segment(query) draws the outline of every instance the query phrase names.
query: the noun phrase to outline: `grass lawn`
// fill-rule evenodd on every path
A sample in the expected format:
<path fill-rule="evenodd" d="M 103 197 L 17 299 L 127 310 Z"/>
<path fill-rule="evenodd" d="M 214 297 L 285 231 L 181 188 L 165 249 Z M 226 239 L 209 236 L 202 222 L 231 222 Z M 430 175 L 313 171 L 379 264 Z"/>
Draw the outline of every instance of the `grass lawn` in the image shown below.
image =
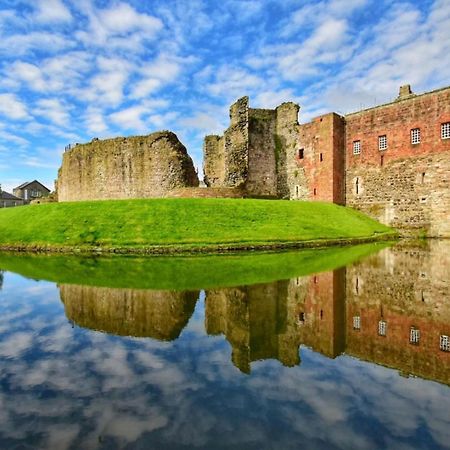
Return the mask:
<path fill-rule="evenodd" d="M 328 203 L 245 199 L 142 199 L 132 200 L 100 201 L 44 204 L 4 209 L 0 209 L 0 247 L 14 246 L 35 247 L 66 247 L 77 248 L 96 247 L 130 249 L 139 249 L 153 247 L 172 247 L 183 249 L 199 247 L 212 248 L 223 245 L 248 247 L 264 244 L 279 244 L 303 241 L 366 238 L 390 234 L 393 230 L 352 209 Z"/>

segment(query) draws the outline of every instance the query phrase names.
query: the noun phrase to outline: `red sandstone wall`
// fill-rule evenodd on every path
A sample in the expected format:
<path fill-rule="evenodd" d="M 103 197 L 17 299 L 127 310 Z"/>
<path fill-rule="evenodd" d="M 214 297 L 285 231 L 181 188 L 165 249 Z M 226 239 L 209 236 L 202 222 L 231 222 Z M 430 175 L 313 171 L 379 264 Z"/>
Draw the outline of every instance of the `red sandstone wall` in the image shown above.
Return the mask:
<path fill-rule="evenodd" d="M 450 121 L 450 88 L 447 88 L 374 108 L 346 116 L 346 138 L 347 168 L 353 168 L 359 166 L 380 166 L 381 156 L 384 155 L 383 164 L 393 160 L 422 156 L 434 153 L 450 151 L 450 139 L 441 140 L 441 123 Z M 421 128 L 421 142 L 417 144 L 411 144 L 410 131 L 414 128 Z M 382 135 L 387 135 L 388 147 L 385 151 L 378 150 L 378 137 Z M 353 143 L 356 139 L 361 141 L 361 155 L 353 155 Z"/>
<path fill-rule="evenodd" d="M 304 156 L 302 160 L 297 153 L 296 160 L 299 172 L 298 182 L 301 194 L 299 198 L 303 199 L 333 202 L 340 204 L 344 204 L 344 145 L 345 127 L 343 119 L 335 113 L 332 113 L 316 118 L 311 122 L 300 126 L 299 147 L 304 150 Z"/>

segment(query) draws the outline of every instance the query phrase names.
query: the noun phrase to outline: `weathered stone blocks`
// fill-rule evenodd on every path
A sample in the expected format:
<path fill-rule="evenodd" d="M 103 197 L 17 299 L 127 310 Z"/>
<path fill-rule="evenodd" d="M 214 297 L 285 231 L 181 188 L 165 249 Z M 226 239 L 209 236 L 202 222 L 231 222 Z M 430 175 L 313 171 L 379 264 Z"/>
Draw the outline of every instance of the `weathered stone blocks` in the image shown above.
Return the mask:
<path fill-rule="evenodd" d="M 137 136 L 125 138 L 117 138 L 105 140 L 94 140 L 89 143 L 77 145 L 72 149 L 64 153 L 62 165 L 59 171 L 57 183 L 58 201 L 65 201 L 138 198 L 165 197 L 170 190 L 185 187 L 198 187 L 199 181 L 193 163 L 185 148 L 174 133 L 167 131 L 163 131 L 144 136 Z"/>

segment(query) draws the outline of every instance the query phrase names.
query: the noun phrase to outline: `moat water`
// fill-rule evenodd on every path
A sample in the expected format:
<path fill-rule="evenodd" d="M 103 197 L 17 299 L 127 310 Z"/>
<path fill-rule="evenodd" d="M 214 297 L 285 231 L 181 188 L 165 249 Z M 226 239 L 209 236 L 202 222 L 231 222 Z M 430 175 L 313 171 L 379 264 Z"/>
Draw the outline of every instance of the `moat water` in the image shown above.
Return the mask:
<path fill-rule="evenodd" d="M 225 256 L 169 258 L 35 256 L 0 254 L 0 449 L 237 449 L 449 449 L 450 441 L 450 241 L 433 241 L 422 244 L 373 245 L 323 250 Z"/>

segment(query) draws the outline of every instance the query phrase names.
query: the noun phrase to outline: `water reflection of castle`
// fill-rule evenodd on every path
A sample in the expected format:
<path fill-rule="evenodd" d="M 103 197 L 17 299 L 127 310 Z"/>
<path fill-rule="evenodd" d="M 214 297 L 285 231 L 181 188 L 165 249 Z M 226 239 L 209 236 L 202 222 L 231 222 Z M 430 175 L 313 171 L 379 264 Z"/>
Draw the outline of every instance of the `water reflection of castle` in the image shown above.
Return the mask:
<path fill-rule="evenodd" d="M 205 325 L 207 333 L 213 335 L 224 334 L 231 345 L 233 363 L 243 372 L 250 372 L 251 362 L 264 359 L 277 359 L 287 367 L 300 364 L 299 349 L 301 343 L 331 358 L 344 353 L 369 361 L 395 368 L 401 372 L 450 384 L 450 251 L 450 242 L 432 242 L 429 249 L 413 248 L 394 248 L 385 250 L 349 267 L 305 277 L 250 286 L 205 291 Z M 182 293 L 163 291 L 141 291 L 62 285 L 60 289 L 68 318 L 82 326 L 122 335 L 145 336 L 165 340 L 176 339 L 194 311 L 199 292 Z"/>

